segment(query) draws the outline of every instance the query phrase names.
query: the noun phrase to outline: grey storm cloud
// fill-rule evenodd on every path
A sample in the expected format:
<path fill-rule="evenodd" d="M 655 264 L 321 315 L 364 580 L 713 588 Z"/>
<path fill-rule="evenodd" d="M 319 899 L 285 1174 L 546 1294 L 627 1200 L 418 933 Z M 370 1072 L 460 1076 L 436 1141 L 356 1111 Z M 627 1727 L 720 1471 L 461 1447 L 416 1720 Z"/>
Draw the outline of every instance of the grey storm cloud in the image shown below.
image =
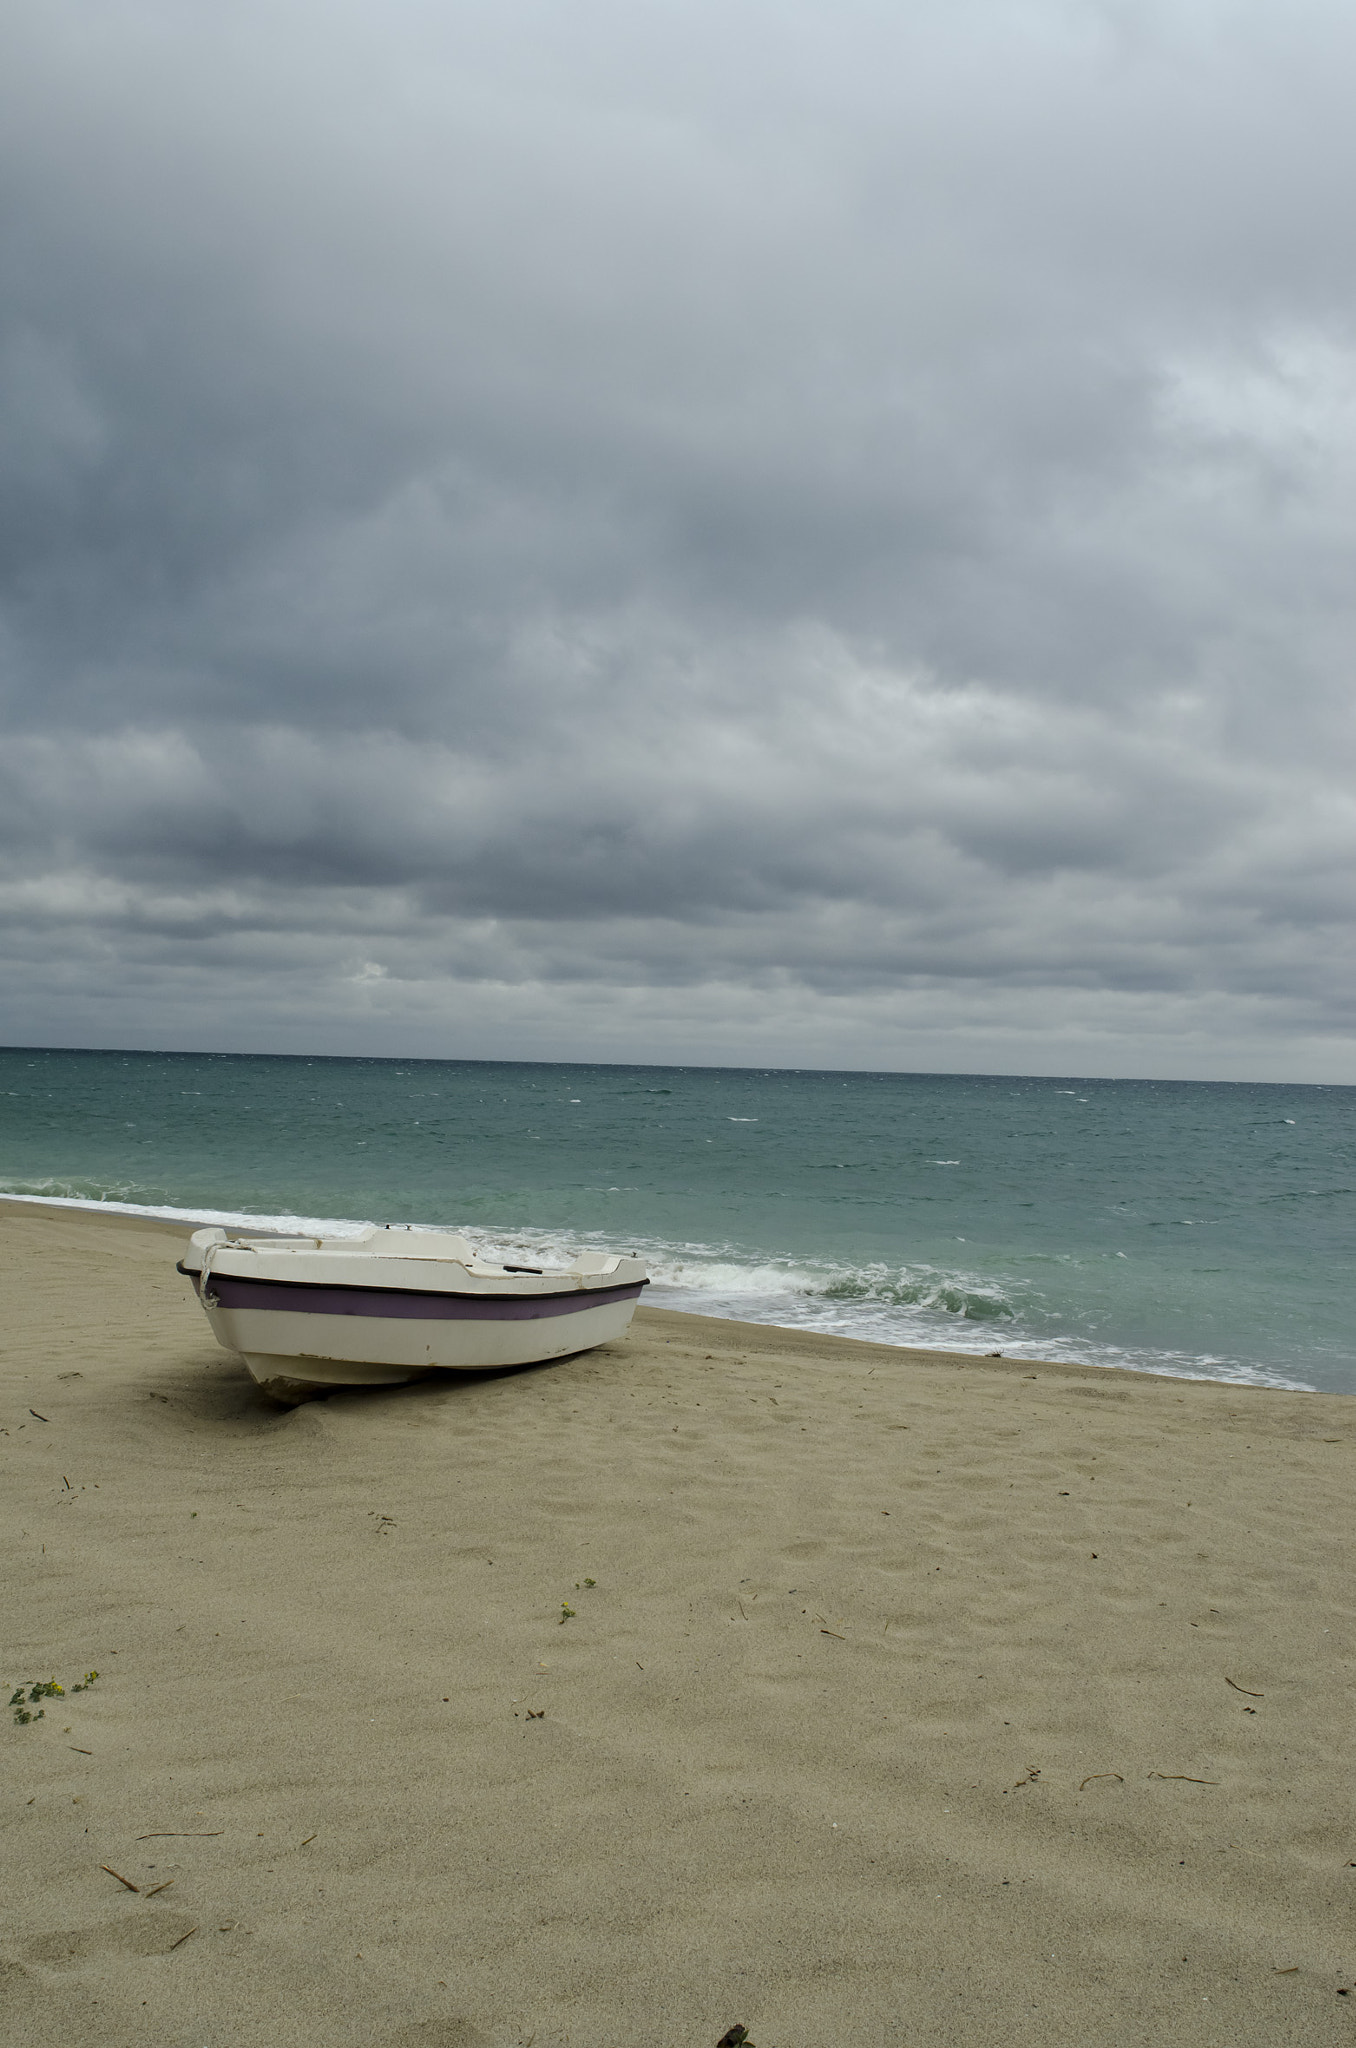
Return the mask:
<path fill-rule="evenodd" d="M 1356 510 L 1356 139 L 1347 103 L 1356 21 L 1336 3 L 949 0 L 902 9 L 864 0 L 528 0 L 523 6 L 53 0 L 12 17 L 0 99 L 0 1029 L 10 1041 L 1352 1078 L 1353 514 Z"/>

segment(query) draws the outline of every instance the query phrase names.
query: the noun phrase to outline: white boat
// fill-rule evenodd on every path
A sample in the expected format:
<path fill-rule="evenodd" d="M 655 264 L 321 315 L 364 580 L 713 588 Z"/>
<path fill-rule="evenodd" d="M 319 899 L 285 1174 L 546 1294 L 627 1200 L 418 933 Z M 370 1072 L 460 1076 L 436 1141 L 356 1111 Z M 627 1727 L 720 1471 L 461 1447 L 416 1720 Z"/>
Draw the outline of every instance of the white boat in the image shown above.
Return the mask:
<path fill-rule="evenodd" d="M 587 1252 L 559 1270 L 482 1261 L 466 1239 L 449 1231 L 369 1225 L 360 1233 L 343 1237 L 230 1234 L 219 1227 L 197 1231 L 177 1269 L 192 1280 L 217 1340 L 242 1356 L 256 1382 L 274 1399 L 292 1403 L 342 1387 L 401 1384 L 436 1371 L 475 1371 L 535 1363 L 570 1355 L 623 1336 L 648 1275 L 640 1258 Z"/>

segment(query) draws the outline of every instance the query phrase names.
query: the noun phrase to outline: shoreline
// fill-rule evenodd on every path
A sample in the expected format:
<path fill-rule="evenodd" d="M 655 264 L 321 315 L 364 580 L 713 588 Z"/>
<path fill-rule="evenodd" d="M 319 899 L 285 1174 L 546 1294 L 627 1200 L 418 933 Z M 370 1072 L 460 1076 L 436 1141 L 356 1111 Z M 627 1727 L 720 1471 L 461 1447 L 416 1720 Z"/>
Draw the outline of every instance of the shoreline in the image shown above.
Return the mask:
<path fill-rule="evenodd" d="M 889 1359 L 902 1357 L 943 1367 L 984 1369 L 1026 1377 L 1034 1367 L 1043 1375 L 1063 1376 L 1085 1381 L 1090 1374 L 1110 1382 L 1154 1381 L 1165 1386 L 1198 1385 L 1308 1397 L 1316 1391 L 1308 1388 L 1247 1389 L 1234 1382 L 1154 1374 L 1146 1370 L 1074 1363 L 1017 1355 L 972 1352 L 935 1347 L 895 1345 L 769 1323 L 748 1322 L 640 1302 L 633 1327 L 644 1328 L 652 1319 L 661 1317 L 694 1327 L 693 1339 L 709 1326 L 710 1338 L 735 1343 L 752 1355 L 816 1357 L 868 1353 Z M 29 1196 L 3 1196 L 29 1209 L 61 1219 L 76 1213 L 104 1226 L 161 1230 L 184 1240 L 212 1220 L 68 1201 L 45 1201 Z M 1342 1400 L 1352 1397 L 1331 1394 L 1323 1398 Z"/>
<path fill-rule="evenodd" d="M 252 1216 L 236 1211 L 201 1212 L 106 1202 L 94 1199 L 42 1197 L 0 1191 L 0 1218 L 5 1215 L 5 1204 L 55 1217 L 78 1215 L 109 1225 L 146 1225 L 172 1231 L 186 1238 L 196 1229 L 222 1224 L 229 1228 L 268 1230 L 285 1221 L 296 1227 L 347 1224 L 361 1228 L 359 1219 L 321 1219 L 279 1214 Z M 900 1352 L 928 1359 L 988 1364 L 1005 1354 L 930 1345 L 895 1344 L 872 1338 L 850 1337 L 798 1325 L 756 1321 L 732 1316 L 703 1315 L 700 1310 L 652 1305 L 639 1309 L 638 1314 L 666 1313 L 717 1324 L 726 1330 L 771 1331 L 788 1340 L 803 1337 L 812 1348 L 848 1344 L 891 1353 Z M 1247 1390 L 1310 1395 L 1324 1390 L 1280 1380 L 1260 1388 L 1254 1380 L 1219 1377 L 1203 1371 L 1155 1371 L 1150 1367 L 1050 1359 L 1037 1353 L 1015 1352 L 1003 1362 L 1013 1368 L 1039 1367 L 1043 1372 L 1154 1380 L 1169 1384 L 1206 1385 Z M 1330 1393 L 1327 1398 L 1352 1398 Z"/>
<path fill-rule="evenodd" d="M 595 2048 L 648 2039 L 709 2048 L 738 2020 L 760 2047 L 944 2048 L 1000 2037 L 1025 2048 L 1345 2042 L 1355 1999 L 1350 1913 L 1356 1834 L 1345 1786 L 1356 1628 L 1349 1532 L 1356 1412 L 1347 1398 L 885 1345 L 643 1308 L 628 1340 L 557 1364 L 270 1408 L 212 1334 L 173 1262 L 187 1225 L 52 1206 L 0 1207 L 0 1446 L 8 1624 L 0 1678 L 61 1680 L 41 1723 L 5 1725 L 9 1865 L 18 1871 L 0 1962 L 13 2031 L 46 2048 L 94 2025 L 111 2048 L 152 2039 L 265 2048 L 293 2035 L 345 2048 Z"/>

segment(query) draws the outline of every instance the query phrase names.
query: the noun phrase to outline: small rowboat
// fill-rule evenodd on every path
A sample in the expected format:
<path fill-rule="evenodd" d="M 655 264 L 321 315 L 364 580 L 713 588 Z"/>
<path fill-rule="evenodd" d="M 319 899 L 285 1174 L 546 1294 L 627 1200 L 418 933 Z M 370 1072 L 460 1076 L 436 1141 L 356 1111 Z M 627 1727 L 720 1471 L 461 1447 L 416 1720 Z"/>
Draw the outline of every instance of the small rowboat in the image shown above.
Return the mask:
<path fill-rule="evenodd" d="M 623 1336 L 647 1277 L 640 1258 L 587 1252 L 561 1270 L 495 1264 L 480 1259 L 466 1239 L 452 1232 L 371 1224 L 351 1237 L 229 1235 L 218 1227 L 195 1232 L 178 1270 L 191 1279 L 219 1343 L 242 1356 L 256 1382 L 274 1399 L 290 1404 L 342 1387 L 401 1384 L 436 1371 L 475 1371 L 535 1363 L 576 1353 Z"/>

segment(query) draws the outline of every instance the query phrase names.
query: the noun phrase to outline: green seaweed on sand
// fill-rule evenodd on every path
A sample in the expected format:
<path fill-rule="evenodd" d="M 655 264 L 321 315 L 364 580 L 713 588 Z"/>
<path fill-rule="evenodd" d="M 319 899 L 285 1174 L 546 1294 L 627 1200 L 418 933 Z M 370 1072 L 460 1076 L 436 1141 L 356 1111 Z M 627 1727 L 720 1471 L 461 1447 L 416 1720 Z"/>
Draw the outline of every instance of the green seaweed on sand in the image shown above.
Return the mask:
<path fill-rule="evenodd" d="M 23 1725 L 45 1718 L 45 1709 L 39 1706 L 35 1714 L 32 1707 L 41 1700 L 66 1697 L 66 1688 L 53 1677 L 45 1681 L 24 1681 L 13 1691 L 9 1703 L 16 1725 Z M 90 1688 L 98 1678 L 98 1671 L 89 1671 L 82 1682 L 74 1684 L 70 1689 L 72 1694 L 78 1694 Z"/>

